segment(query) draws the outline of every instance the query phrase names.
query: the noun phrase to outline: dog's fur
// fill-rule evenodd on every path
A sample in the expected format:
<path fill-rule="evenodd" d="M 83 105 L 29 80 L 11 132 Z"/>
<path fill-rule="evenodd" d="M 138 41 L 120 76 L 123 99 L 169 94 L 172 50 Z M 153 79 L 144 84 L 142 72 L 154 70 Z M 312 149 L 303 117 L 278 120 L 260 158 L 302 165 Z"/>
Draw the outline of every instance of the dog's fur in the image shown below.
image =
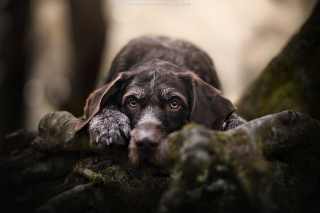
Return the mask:
<path fill-rule="evenodd" d="M 145 163 L 153 165 L 161 165 L 165 159 L 165 155 L 163 151 L 163 142 L 167 134 L 179 129 L 188 122 L 194 122 L 216 130 L 227 130 L 246 122 L 234 113 L 236 109 L 230 101 L 222 97 L 219 90 L 220 86 L 212 61 L 208 55 L 192 44 L 184 40 L 159 37 L 145 36 L 132 41 L 121 50 L 114 60 L 104 86 L 92 93 L 87 101 L 84 117 L 77 120 L 75 127 L 76 132 L 89 123 L 89 132 L 91 140 L 100 144 L 109 145 L 113 143 L 124 144 L 129 140 L 129 159 L 132 164 L 137 165 Z"/>

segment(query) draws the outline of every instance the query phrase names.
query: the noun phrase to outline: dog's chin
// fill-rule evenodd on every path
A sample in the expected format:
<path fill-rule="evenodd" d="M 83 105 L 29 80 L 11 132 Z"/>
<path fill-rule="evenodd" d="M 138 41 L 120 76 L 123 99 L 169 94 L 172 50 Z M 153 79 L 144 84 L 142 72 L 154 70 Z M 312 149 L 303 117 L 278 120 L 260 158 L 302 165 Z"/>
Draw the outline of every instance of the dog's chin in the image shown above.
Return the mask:
<path fill-rule="evenodd" d="M 160 145 L 157 149 L 153 150 L 147 152 L 139 150 L 130 140 L 129 147 L 129 160 L 132 165 L 138 167 L 138 166 L 157 167 L 163 167 L 165 164 L 166 160 L 166 156 L 161 146 Z"/>

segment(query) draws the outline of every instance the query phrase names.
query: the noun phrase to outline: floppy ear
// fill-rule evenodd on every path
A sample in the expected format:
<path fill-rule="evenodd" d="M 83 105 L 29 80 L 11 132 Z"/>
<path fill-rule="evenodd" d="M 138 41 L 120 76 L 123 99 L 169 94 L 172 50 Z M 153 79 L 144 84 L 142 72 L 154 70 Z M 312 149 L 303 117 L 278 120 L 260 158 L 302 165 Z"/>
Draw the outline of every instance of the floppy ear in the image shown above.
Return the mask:
<path fill-rule="evenodd" d="M 230 101 L 222 96 L 220 91 L 208 84 L 203 81 L 196 75 L 192 73 L 187 73 L 184 78 L 189 82 L 190 88 L 190 102 L 191 108 L 190 121 L 199 124 L 203 124 L 208 128 L 216 130 L 220 130 L 226 117 L 237 109 Z"/>
<path fill-rule="evenodd" d="M 96 90 L 92 93 L 90 95 L 86 102 L 86 106 L 84 108 L 84 115 L 76 120 L 74 127 L 74 132 L 76 132 L 82 129 L 92 118 L 95 115 L 99 112 L 102 106 L 106 104 L 109 99 L 119 91 L 120 91 L 123 86 L 128 79 L 132 76 L 130 72 L 122 72 L 124 73 L 120 73 L 116 79 L 108 84 L 107 84 Z"/>

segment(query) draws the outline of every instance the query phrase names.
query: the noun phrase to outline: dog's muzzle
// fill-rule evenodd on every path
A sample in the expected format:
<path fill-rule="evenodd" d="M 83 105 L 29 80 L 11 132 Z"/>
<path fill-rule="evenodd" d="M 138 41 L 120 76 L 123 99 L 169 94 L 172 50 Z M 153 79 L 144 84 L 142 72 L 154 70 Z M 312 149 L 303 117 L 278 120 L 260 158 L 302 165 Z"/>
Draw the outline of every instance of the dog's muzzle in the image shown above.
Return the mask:
<path fill-rule="evenodd" d="M 158 165 L 161 163 L 162 157 L 160 157 L 163 150 L 162 151 L 163 144 L 166 134 L 162 125 L 157 123 L 151 122 L 147 122 L 135 127 L 131 133 L 131 138 L 129 146 L 129 157 L 132 164 L 138 165 L 142 163 L 142 162 L 146 162 L 154 165 Z"/>
<path fill-rule="evenodd" d="M 132 132 L 131 136 L 134 141 L 137 148 L 142 151 L 151 151 L 158 148 L 159 145 L 164 138 L 164 133 L 163 126 L 160 124 L 155 123 L 151 122 L 147 122 L 149 123 L 144 123 L 136 127 Z"/>

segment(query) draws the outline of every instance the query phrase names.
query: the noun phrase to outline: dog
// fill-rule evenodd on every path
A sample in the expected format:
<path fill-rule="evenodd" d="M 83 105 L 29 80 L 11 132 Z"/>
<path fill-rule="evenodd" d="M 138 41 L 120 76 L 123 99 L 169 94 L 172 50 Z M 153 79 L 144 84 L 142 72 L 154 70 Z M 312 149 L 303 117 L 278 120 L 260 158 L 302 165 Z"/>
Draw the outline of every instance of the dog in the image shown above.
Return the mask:
<path fill-rule="evenodd" d="M 188 122 L 193 122 L 214 130 L 227 130 L 243 124 L 245 120 L 235 114 L 236 107 L 227 99 L 222 96 L 220 90 L 220 84 L 211 58 L 204 52 L 190 42 L 180 39 L 175 39 L 164 37 L 144 36 L 133 40 L 123 48 L 115 58 L 103 86 L 92 93 L 87 100 L 84 110 L 84 116 L 78 119 L 75 124 L 75 133 L 87 125 L 91 142 L 95 142 L 101 145 L 120 144 L 126 145 L 129 140 L 129 160 L 134 165 L 146 164 L 156 166 L 160 166 L 164 164 L 166 157 L 164 151 L 164 140 L 169 133 L 178 130 Z"/>

